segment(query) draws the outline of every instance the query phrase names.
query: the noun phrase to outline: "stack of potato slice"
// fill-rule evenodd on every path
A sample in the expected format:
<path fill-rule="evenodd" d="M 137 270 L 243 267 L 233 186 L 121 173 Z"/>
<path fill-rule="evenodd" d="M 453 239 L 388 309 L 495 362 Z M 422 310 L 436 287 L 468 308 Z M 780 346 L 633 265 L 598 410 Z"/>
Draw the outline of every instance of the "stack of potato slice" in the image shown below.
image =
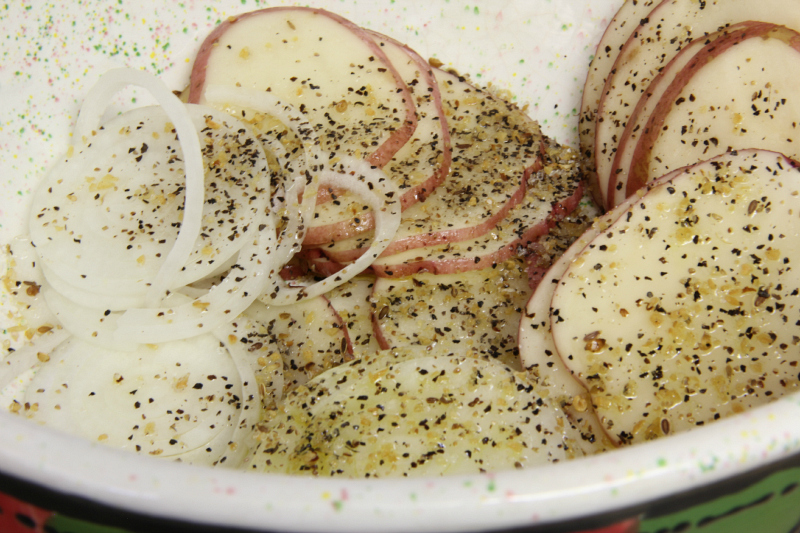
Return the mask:
<path fill-rule="evenodd" d="M 608 212 L 551 267 L 529 303 L 520 331 L 520 349 L 524 364 L 536 372 L 549 364 L 548 374 L 572 410 L 595 410 L 605 434 L 616 444 L 636 443 L 690 429 L 768 402 L 798 389 L 799 278 L 794 269 L 800 235 L 800 175 L 795 137 L 800 110 L 796 106 L 795 62 L 800 58 L 800 11 L 782 2 L 664 0 L 660 2 L 625 2 L 603 37 L 586 82 L 581 119 L 581 153 L 589 159 L 595 198 Z"/>

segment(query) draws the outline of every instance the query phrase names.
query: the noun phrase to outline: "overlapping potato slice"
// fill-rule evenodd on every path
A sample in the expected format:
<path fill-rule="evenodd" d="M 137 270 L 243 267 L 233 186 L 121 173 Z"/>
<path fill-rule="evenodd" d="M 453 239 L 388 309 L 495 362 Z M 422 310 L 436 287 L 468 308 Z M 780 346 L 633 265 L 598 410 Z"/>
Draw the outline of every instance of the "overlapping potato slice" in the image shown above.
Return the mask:
<path fill-rule="evenodd" d="M 525 261 L 520 258 L 512 258 L 493 267 L 452 274 L 419 273 L 400 279 L 380 278 L 376 280 L 372 296 L 374 306 L 373 321 L 382 348 L 418 346 L 420 350 L 443 349 L 457 354 L 496 359 L 519 370 L 519 357 L 517 335 L 521 310 L 532 292 L 529 286 Z"/>
<path fill-rule="evenodd" d="M 571 262 L 554 291 L 550 313 L 553 338 L 560 357 L 590 393 L 605 430 L 618 443 L 637 442 L 689 429 L 734 414 L 798 389 L 796 324 L 800 298 L 794 266 L 800 262 L 798 203 L 800 196 L 800 173 L 793 162 L 775 152 L 748 150 L 721 156 L 658 180 L 652 189 L 631 204 L 610 227 L 603 229 Z"/>

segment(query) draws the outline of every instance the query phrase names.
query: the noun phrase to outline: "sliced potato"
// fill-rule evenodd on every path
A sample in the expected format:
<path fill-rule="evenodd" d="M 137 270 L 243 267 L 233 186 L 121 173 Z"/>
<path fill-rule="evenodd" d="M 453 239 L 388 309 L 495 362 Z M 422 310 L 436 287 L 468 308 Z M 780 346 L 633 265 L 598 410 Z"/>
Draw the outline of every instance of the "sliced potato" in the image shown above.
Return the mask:
<path fill-rule="evenodd" d="M 543 391 L 547 391 L 547 397 L 558 404 L 570 418 L 572 422 L 580 427 L 585 440 L 580 444 L 588 454 L 613 447 L 600 425 L 588 390 L 559 356 L 552 333 L 551 324 L 551 301 L 559 281 L 572 262 L 592 240 L 609 227 L 632 202 L 627 203 L 597 218 L 587 230 L 573 243 L 545 273 L 527 303 L 519 323 L 519 352 L 520 362 L 531 380 Z"/>
<path fill-rule="evenodd" d="M 364 355 L 378 351 L 380 347 L 374 333 L 371 317 L 371 303 L 370 299 L 375 281 L 374 277 L 366 275 L 357 277 L 327 293 L 326 296 L 336 313 L 341 319 L 354 358 L 358 358 Z"/>
<path fill-rule="evenodd" d="M 377 278 L 372 297 L 375 306 L 373 320 L 383 348 L 417 346 L 420 350 L 443 349 L 462 355 L 478 356 L 497 359 L 514 368 L 520 368 L 517 336 L 521 310 L 532 292 L 528 284 L 525 261 L 516 257 L 491 268 L 452 274 L 418 273 L 402 279 Z"/>
<path fill-rule="evenodd" d="M 597 237 L 571 263 L 558 284 L 552 299 L 551 324 L 554 341 L 560 357 L 588 390 L 606 431 L 618 443 L 638 442 L 685 430 L 744 410 L 798 389 L 797 321 L 800 293 L 793 265 L 800 264 L 800 172 L 787 157 L 769 151 L 749 150 L 721 156 L 655 182 L 654 187 Z"/>
<path fill-rule="evenodd" d="M 579 135 L 580 151 L 589 166 L 588 172 L 591 192 L 596 202 L 602 206 L 603 202 L 600 192 L 602 186 L 594 170 L 595 126 L 596 114 L 606 80 L 610 74 L 620 51 L 633 32 L 643 21 L 659 0 L 626 0 L 605 29 L 591 62 L 584 86 L 581 104 Z"/>
<path fill-rule="evenodd" d="M 287 391 L 305 383 L 318 374 L 351 358 L 342 320 L 337 314 L 326 297 L 319 296 L 288 306 L 269 306 L 257 301 L 244 313 L 250 318 L 264 325 L 268 334 L 274 337 L 286 347 L 282 351 L 284 369 L 284 386 Z"/>
<path fill-rule="evenodd" d="M 526 467 L 565 459 L 580 451 L 570 444 L 580 438 L 556 406 L 549 405 L 520 374 L 499 363 L 469 357 L 433 356 L 419 357 L 413 352 L 381 352 L 330 370 L 288 396 L 274 418 L 261 426 L 258 446 L 250 460 L 250 468 L 256 471 L 359 478 L 367 477 L 416 476 L 481 472 Z"/>
<path fill-rule="evenodd" d="M 733 149 L 758 148 L 778 151 L 796 160 L 800 154 L 800 148 L 795 140 L 797 124 L 800 119 L 800 100 L 795 99 L 797 82 L 794 65 L 800 65 L 800 49 L 797 45 L 800 35 L 796 31 L 766 23 L 748 22 L 725 29 L 707 40 L 695 40 L 669 63 L 651 85 L 647 96 L 643 96 L 624 133 L 612 169 L 608 195 L 615 205 L 648 182 L 672 170 L 713 157 Z M 614 185 L 617 176 L 622 178 Z"/>
<path fill-rule="evenodd" d="M 649 90 L 649 85 L 658 74 L 684 47 L 695 39 L 701 39 L 730 25 L 750 20 L 767 22 L 786 26 L 800 31 L 800 12 L 787 0 L 730 0 L 709 2 L 693 0 L 668 0 L 658 4 L 632 33 L 620 52 L 604 86 L 596 117 L 596 130 L 597 138 L 594 153 L 598 176 L 607 173 L 617 149 L 619 140 L 640 97 Z"/>

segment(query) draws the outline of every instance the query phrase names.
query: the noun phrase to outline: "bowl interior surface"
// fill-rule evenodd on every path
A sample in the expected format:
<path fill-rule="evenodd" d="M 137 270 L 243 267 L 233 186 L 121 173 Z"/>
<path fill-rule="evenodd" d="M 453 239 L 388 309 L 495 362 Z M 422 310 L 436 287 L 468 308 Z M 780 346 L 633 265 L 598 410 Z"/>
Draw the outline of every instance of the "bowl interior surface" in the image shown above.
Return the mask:
<path fill-rule="evenodd" d="M 291 531 L 457 530 L 499 528 L 564 520 L 629 506 L 726 478 L 779 460 L 800 451 L 800 426 L 786 422 L 800 418 L 800 397 L 785 397 L 772 404 L 698 430 L 628 449 L 531 470 L 432 479 L 340 480 L 254 475 L 230 470 L 202 468 L 139 457 L 47 430 L 3 411 L 0 416 L 0 472 L 123 509 L 199 522 Z M 93 0 L 76 9 L 72 2 L 51 2 L 41 5 L 13 3 L 0 13 L 0 34 L 4 35 L 0 73 L 0 186 L 0 242 L 5 243 L 24 231 L 30 194 L 44 173 L 65 150 L 84 95 L 103 72 L 119 65 L 141 68 L 160 75 L 172 90 L 185 88 L 194 53 L 210 30 L 226 17 L 262 7 L 292 3 L 243 0 L 121 3 L 109 0 Z M 426 58 L 434 57 L 483 85 L 505 89 L 541 123 L 545 133 L 575 148 L 580 97 L 589 62 L 605 26 L 621 4 L 621 0 L 515 0 L 468 3 L 452 0 L 413 3 L 390 0 L 313 0 L 305 4 L 325 8 L 408 44 Z M 150 102 L 148 95 L 128 89 L 118 96 L 107 115 Z M 1 294 L 0 306 L 11 306 L 7 293 Z"/>

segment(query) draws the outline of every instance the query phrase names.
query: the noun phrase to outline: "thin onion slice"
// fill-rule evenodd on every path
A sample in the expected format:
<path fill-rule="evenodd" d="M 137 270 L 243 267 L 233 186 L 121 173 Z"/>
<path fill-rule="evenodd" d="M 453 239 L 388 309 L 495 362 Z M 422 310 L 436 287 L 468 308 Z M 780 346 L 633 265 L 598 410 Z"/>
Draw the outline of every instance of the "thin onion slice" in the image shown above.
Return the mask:
<path fill-rule="evenodd" d="M 400 224 L 401 208 L 397 188 L 380 169 L 370 166 L 367 162 L 343 156 L 341 161 L 338 165 L 339 171 L 325 171 L 320 174 L 320 184 L 353 191 L 372 208 L 375 220 L 375 229 L 372 243 L 358 259 L 340 271 L 311 285 L 303 287 L 294 287 L 287 284 L 277 276 L 272 277 L 272 290 L 262 296 L 261 301 L 270 305 L 288 305 L 304 299 L 318 296 L 339 286 L 366 270 L 372 263 L 391 243 Z"/>
<path fill-rule="evenodd" d="M 0 391 L 6 388 L 15 380 L 40 363 L 42 359 L 48 359 L 50 353 L 59 345 L 70 337 L 69 331 L 59 328 L 55 328 L 36 339 L 33 343 L 11 352 L 0 362 Z"/>
<path fill-rule="evenodd" d="M 138 347 L 139 343 L 121 340 L 115 337 L 116 323 L 121 313 L 92 308 L 76 303 L 48 284 L 41 287 L 41 292 L 48 307 L 54 314 L 65 330 L 75 337 L 93 345 L 125 352 L 133 351 Z"/>
<path fill-rule="evenodd" d="M 281 399 L 283 387 L 283 370 L 281 365 L 276 367 L 268 383 L 258 379 L 257 375 L 263 367 L 260 362 L 261 358 L 266 357 L 269 345 L 264 343 L 258 344 L 264 326 L 258 322 L 242 315 L 233 322 L 215 330 L 213 334 L 227 350 L 239 373 L 239 381 L 241 385 L 241 404 L 238 417 L 233 425 L 233 430 L 225 454 L 219 459 L 219 463 L 231 467 L 239 466 L 250 453 L 252 448 L 247 446 L 248 438 L 262 418 L 262 404 L 273 404 Z"/>
<path fill-rule="evenodd" d="M 177 133 L 184 156 L 186 180 L 183 220 L 176 241 L 152 282 L 147 297 L 147 305 L 154 306 L 165 294 L 173 277 L 186 263 L 194 247 L 194 243 L 202 225 L 202 208 L 204 201 L 204 181 L 203 162 L 198 134 L 184 104 L 167 87 L 160 79 L 144 71 L 126 68 L 110 70 L 103 75 L 88 93 L 77 119 L 73 139 L 89 142 L 100 125 L 100 121 L 111 98 L 126 86 L 133 85 L 146 89 L 155 99 L 171 120 Z"/>
<path fill-rule="evenodd" d="M 318 190 L 322 184 L 353 191 L 371 207 L 375 217 L 375 234 L 372 244 L 360 258 L 341 271 L 308 287 L 291 287 L 276 275 L 271 277 L 271 287 L 261 299 L 265 303 L 272 305 L 287 305 L 300 300 L 317 296 L 340 285 L 365 270 L 390 243 L 399 226 L 401 207 L 397 188 L 383 171 L 364 161 L 342 154 L 331 154 L 327 157 L 320 149 L 318 135 L 305 116 L 290 104 L 282 102 L 268 93 L 233 87 L 209 85 L 205 90 L 206 103 L 226 109 L 231 106 L 251 108 L 272 115 L 283 122 L 296 136 L 303 148 L 304 154 L 301 171 L 305 177 L 304 189 L 298 195 L 286 193 L 287 211 L 299 213 L 299 218 L 290 217 L 287 223 L 287 229 L 296 227 L 294 240 L 290 240 L 284 245 L 295 244 L 303 239 L 308 223 L 312 219 Z M 336 159 L 336 163 L 329 165 L 325 162 Z M 294 253 L 282 256 L 288 260 Z M 286 231 L 283 236 L 290 234 Z"/>
<path fill-rule="evenodd" d="M 211 287 L 206 294 L 191 301 L 173 307 L 129 309 L 118 318 L 115 336 L 120 342 L 156 343 L 187 338 L 212 331 L 218 327 L 233 320 L 251 304 L 264 291 L 270 276 L 277 274 L 279 266 L 275 264 L 272 252 L 276 238 L 276 232 L 271 212 L 264 216 L 263 229 L 250 238 L 240 252 L 238 261 L 220 283 Z"/>
<path fill-rule="evenodd" d="M 31 224 L 31 233 L 52 284 L 65 295 L 88 307 L 116 310 L 147 305 L 148 283 L 157 277 L 163 256 L 175 245 L 182 222 L 183 194 L 185 179 L 171 124 L 161 108 L 147 107 L 129 112 L 107 123 L 109 128 L 93 140 L 93 145 L 85 147 L 54 168 L 34 196 Z M 269 207 L 269 170 L 267 157 L 260 143 L 241 121 L 207 107 L 191 106 L 189 110 L 195 129 L 203 129 L 204 163 L 208 184 L 202 211 L 201 233 L 196 235 L 188 261 L 171 279 L 168 289 L 172 290 L 212 274 L 238 252 L 248 231 L 257 231 L 264 211 Z"/>
<path fill-rule="evenodd" d="M 324 169 L 327 161 L 321 149 L 319 136 L 306 116 L 289 103 L 283 102 L 269 93 L 250 90 L 242 88 L 212 85 L 206 87 L 204 96 L 208 105 L 228 111 L 230 106 L 250 108 L 263 112 L 268 113 L 285 124 L 297 138 L 303 148 L 303 157 L 299 159 L 300 165 L 296 172 L 305 177 L 305 184 L 301 192 L 300 213 L 301 220 L 308 221 L 311 217 L 316 204 L 319 184 L 317 174 Z M 305 234 L 306 228 L 302 224 L 296 237 L 301 242 Z"/>

